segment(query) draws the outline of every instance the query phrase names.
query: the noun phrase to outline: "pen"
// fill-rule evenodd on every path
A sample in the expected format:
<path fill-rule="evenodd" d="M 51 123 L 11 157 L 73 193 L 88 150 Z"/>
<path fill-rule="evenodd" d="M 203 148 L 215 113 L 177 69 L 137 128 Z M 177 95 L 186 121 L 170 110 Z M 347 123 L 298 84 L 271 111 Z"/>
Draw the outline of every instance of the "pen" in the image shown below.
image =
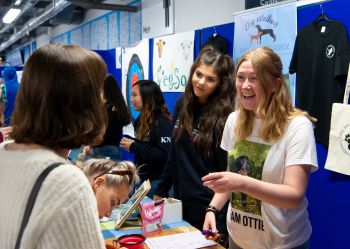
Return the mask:
<path fill-rule="evenodd" d="M 213 232 L 210 230 L 202 230 L 202 234 L 205 235 L 213 235 Z"/>

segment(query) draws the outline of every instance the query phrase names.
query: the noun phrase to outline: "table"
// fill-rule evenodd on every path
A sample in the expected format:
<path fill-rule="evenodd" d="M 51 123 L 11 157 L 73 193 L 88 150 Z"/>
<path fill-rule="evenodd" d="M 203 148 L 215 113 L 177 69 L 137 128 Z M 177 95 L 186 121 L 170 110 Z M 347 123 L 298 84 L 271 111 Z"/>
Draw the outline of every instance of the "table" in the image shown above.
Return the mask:
<path fill-rule="evenodd" d="M 109 222 L 102 222 L 101 225 L 102 233 L 105 240 L 105 243 L 108 244 L 113 245 L 113 240 L 118 237 L 127 234 L 141 234 L 143 229 L 137 228 L 123 227 L 119 230 L 114 230 L 115 222 L 111 221 L 107 221 Z M 156 235 L 147 237 L 148 238 L 156 237 L 174 234 L 187 232 L 196 231 L 197 229 L 188 223 L 184 221 L 179 222 L 165 225 L 163 225 L 163 229 L 162 232 Z M 223 249 L 225 248 L 218 244 L 215 246 L 207 247 L 205 248 L 212 249 Z M 145 243 L 144 248 L 148 249 L 147 245 Z"/>

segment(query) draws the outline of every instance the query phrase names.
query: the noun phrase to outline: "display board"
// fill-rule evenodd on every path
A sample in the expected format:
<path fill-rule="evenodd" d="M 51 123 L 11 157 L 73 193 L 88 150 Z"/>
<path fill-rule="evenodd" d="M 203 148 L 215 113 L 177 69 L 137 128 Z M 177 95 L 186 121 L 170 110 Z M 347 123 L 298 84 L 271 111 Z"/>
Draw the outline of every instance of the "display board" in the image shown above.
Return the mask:
<path fill-rule="evenodd" d="M 132 89 L 133 85 L 136 81 L 144 79 L 148 79 L 149 67 L 149 39 L 145 39 L 133 46 L 122 48 L 122 91 L 124 95 L 131 113 L 133 119 L 137 119 L 139 112 L 133 110 L 131 102 L 131 97 Z"/>
<path fill-rule="evenodd" d="M 74 44 L 79 46 L 83 46 L 83 30 L 82 28 L 78 28 L 76 29 L 71 31 L 71 35 L 70 39 L 71 44 Z"/>
<path fill-rule="evenodd" d="M 119 39 L 119 24 L 118 19 L 119 12 L 112 12 L 112 13 L 108 15 L 108 37 L 108 47 L 111 48 L 115 48 L 120 46 Z"/>
<path fill-rule="evenodd" d="M 130 13 L 129 14 L 129 19 L 133 21 L 131 22 L 129 28 L 130 36 L 129 44 L 132 44 L 138 41 L 142 38 L 142 32 L 141 21 L 141 17 L 140 12 L 132 12 Z"/>
<path fill-rule="evenodd" d="M 279 2 L 288 1 L 286 0 L 245 0 L 245 9 L 249 9 L 251 8 L 264 6 L 277 3 Z"/>
<path fill-rule="evenodd" d="M 189 76 L 190 70 L 194 60 L 193 56 L 194 48 L 194 31 L 188 31 L 190 32 L 181 33 L 155 38 L 153 42 L 153 77 L 155 82 L 158 83 L 163 92 L 183 92 Z"/>
<path fill-rule="evenodd" d="M 129 3 L 131 5 L 139 7 L 137 12 L 116 11 L 112 11 L 108 13 L 76 27 L 69 31 L 59 35 L 51 37 L 51 41 L 54 42 L 68 44 L 75 44 L 91 50 L 105 50 L 117 47 L 127 46 L 139 41 L 142 39 L 142 29 L 141 24 L 142 20 L 141 15 L 140 0 L 136 0 Z"/>
<path fill-rule="evenodd" d="M 297 15 L 295 3 L 290 3 L 264 9 L 261 9 L 240 14 L 235 16 L 234 55 L 234 60 L 235 62 L 246 52 L 250 49 L 262 46 L 266 46 L 272 48 L 281 58 L 283 66 L 283 74 L 285 81 L 289 86 L 294 101 L 295 97 L 295 75 L 289 75 L 289 66 L 293 51 L 296 34 Z"/>
<path fill-rule="evenodd" d="M 127 26 L 123 25 L 121 26 L 120 27 L 120 46 L 125 46 L 129 44 L 129 31 Z M 120 22 L 126 24 L 124 23 L 129 23 L 129 14 L 126 12 L 120 12 Z"/>
<path fill-rule="evenodd" d="M 95 21 L 91 23 L 91 33 L 93 34 L 90 39 L 91 39 L 90 49 L 97 50 L 104 50 L 108 49 L 107 44 L 107 36 L 108 38 L 107 29 L 107 17 L 105 16 L 101 18 L 100 18 Z"/>
<path fill-rule="evenodd" d="M 83 41 L 82 46 L 85 48 L 89 48 L 90 46 L 90 25 L 84 25 L 83 28 Z"/>

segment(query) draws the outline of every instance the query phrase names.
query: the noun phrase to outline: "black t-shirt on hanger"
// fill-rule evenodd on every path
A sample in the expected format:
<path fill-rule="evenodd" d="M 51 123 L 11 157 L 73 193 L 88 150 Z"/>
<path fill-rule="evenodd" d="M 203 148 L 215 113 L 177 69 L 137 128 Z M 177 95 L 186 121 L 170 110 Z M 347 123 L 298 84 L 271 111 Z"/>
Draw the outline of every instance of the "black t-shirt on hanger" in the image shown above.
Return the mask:
<path fill-rule="evenodd" d="M 289 69 L 290 74 L 297 73 L 296 96 L 296 107 L 309 112 L 309 114 L 317 119 L 315 134 L 316 140 L 326 146 L 328 146 L 332 103 L 338 102 L 342 102 L 344 93 L 346 77 L 349 65 L 350 51 L 346 31 L 342 23 L 335 21 L 325 23 L 311 23 L 299 31 L 296 40 L 293 54 Z"/>

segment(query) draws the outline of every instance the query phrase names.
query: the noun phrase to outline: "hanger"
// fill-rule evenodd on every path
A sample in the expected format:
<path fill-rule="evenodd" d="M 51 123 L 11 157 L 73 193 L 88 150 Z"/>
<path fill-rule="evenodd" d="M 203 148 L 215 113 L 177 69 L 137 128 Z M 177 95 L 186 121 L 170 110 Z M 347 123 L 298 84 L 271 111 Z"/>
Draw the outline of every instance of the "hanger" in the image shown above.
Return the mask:
<path fill-rule="evenodd" d="M 214 28 L 214 32 L 212 36 L 215 37 L 217 36 L 217 33 L 215 25 L 213 28 Z"/>
<path fill-rule="evenodd" d="M 330 23 L 334 20 L 332 20 L 324 13 L 322 3 L 320 4 L 321 12 L 321 13 L 313 23 L 314 23 L 317 24 L 315 23 L 326 22 Z"/>

